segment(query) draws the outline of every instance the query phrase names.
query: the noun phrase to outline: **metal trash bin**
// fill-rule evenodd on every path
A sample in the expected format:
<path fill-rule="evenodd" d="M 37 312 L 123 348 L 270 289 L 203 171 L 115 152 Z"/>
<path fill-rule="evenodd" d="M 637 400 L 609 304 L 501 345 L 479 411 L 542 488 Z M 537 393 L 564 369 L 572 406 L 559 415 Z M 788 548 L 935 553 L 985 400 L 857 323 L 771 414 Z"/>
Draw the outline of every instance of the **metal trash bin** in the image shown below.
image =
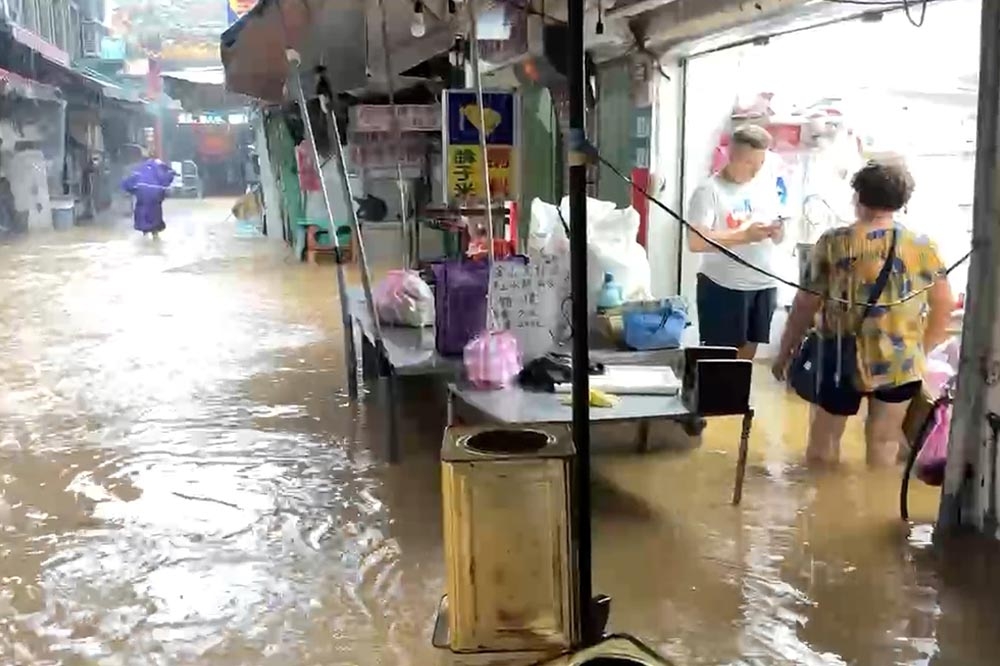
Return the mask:
<path fill-rule="evenodd" d="M 576 643 L 578 619 L 570 497 L 572 460 L 575 452 L 568 428 L 506 429 L 490 427 L 454 427 L 446 429 L 442 449 L 442 487 L 444 518 L 444 541 L 447 576 L 447 647 L 459 653 L 534 651 L 545 654 L 558 654 Z"/>

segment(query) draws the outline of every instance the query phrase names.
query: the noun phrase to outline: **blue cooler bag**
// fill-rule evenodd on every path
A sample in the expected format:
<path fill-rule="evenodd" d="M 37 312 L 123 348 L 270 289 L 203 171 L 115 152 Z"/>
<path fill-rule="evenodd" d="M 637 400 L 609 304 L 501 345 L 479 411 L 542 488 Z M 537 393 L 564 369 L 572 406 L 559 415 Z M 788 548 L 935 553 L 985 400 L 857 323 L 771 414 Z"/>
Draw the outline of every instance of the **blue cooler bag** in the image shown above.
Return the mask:
<path fill-rule="evenodd" d="M 681 346 L 681 336 L 688 323 L 686 307 L 678 300 L 667 300 L 635 306 L 627 306 L 622 315 L 624 339 L 627 348 L 641 351 L 677 348 Z"/>

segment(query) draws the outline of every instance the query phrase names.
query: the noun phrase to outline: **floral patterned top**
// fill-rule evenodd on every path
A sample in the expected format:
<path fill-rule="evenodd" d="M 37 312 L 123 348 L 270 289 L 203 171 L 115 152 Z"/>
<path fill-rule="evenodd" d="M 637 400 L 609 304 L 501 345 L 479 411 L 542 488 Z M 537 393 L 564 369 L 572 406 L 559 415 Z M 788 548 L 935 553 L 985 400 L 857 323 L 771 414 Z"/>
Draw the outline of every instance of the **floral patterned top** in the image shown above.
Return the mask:
<path fill-rule="evenodd" d="M 852 307 L 827 301 L 821 312 L 821 327 L 825 334 L 857 335 L 858 371 L 855 376 L 858 390 L 866 392 L 922 380 L 925 362 L 923 337 L 926 326 L 927 294 L 923 293 L 900 305 L 886 307 L 875 304 L 862 324 L 863 305 Z M 892 238 L 891 229 L 868 230 L 857 225 L 829 230 L 823 234 L 813 249 L 810 275 L 806 286 L 822 293 L 859 303 L 866 303 L 887 256 Z M 894 264 L 878 304 L 895 303 L 917 291 L 924 290 L 946 273 L 935 244 L 928 237 L 918 235 L 898 224 L 894 227 L 897 237 Z"/>

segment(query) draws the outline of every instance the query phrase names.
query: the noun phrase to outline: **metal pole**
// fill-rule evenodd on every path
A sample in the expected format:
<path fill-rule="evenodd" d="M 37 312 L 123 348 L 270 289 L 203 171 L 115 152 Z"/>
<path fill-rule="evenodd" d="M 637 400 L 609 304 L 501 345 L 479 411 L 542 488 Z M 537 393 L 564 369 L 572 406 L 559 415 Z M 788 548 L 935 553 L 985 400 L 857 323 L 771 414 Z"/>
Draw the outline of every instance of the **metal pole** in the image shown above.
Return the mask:
<path fill-rule="evenodd" d="M 369 318 L 372 322 L 376 349 L 382 360 L 385 352 L 381 324 L 372 298 L 371 273 L 367 258 L 365 243 L 354 202 L 344 151 L 340 141 L 339 125 L 330 100 L 325 95 L 320 97 L 325 116 L 332 135 L 342 199 L 346 202 L 349 213 L 349 221 L 354 237 L 366 307 Z"/>
<path fill-rule="evenodd" d="M 569 186 L 572 317 L 572 429 L 576 452 L 575 480 L 576 506 L 576 530 L 578 566 L 578 591 L 582 639 L 586 641 L 593 636 L 592 599 L 592 554 L 590 464 L 589 373 L 587 254 L 587 183 L 585 105 L 585 88 L 586 84 L 584 38 L 585 0 L 568 0 L 569 139 Z"/>
<path fill-rule="evenodd" d="M 384 0 L 378 0 L 381 17 L 381 26 L 382 44 L 386 74 L 386 81 L 389 103 L 392 110 L 391 127 L 394 142 L 398 151 L 403 151 L 402 135 L 396 106 L 392 64 L 388 31 L 386 10 Z M 396 163 L 397 185 L 399 191 L 402 253 L 403 269 L 411 268 L 411 249 L 407 215 L 408 204 L 400 161 L 397 157 Z"/>
<path fill-rule="evenodd" d="M 1000 245 L 998 241 L 1000 213 L 1000 189 L 996 187 L 1000 174 L 1000 0 L 982 0 L 975 187 L 973 214 L 973 252 L 968 274 L 967 299 L 963 328 L 957 391 L 954 403 L 947 469 L 937 524 L 946 530 L 969 525 L 978 530 L 996 533 L 997 476 L 996 471 L 997 458 L 996 435 L 991 425 L 996 425 L 995 415 L 1000 412 L 1000 324 L 998 320 Z"/>
<path fill-rule="evenodd" d="M 335 250 L 337 270 L 337 282 L 343 329 L 345 354 L 353 348 L 352 328 L 349 310 L 347 287 L 340 246 L 336 231 L 336 224 L 326 181 L 323 176 L 321 166 L 322 162 L 318 150 L 312 122 L 309 117 L 307 100 L 302 82 L 301 67 L 300 69 L 301 57 L 294 49 L 287 49 L 286 56 L 294 75 L 293 85 L 295 89 L 307 138 L 319 176 L 323 198 L 331 228 L 330 233 Z M 349 386 L 357 378 L 348 376 Z M 348 372 L 350 375 L 352 363 L 348 362 Z M 348 206 L 353 212 L 353 206 L 349 200 Z M 366 293 L 366 297 L 370 298 L 370 294 Z"/>
<path fill-rule="evenodd" d="M 361 271 L 361 276 L 368 314 L 374 323 L 375 335 L 378 344 L 382 345 L 382 333 L 380 321 L 372 299 L 371 275 L 365 247 L 365 242 L 361 233 L 361 226 L 353 203 L 354 199 L 349 178 L 343 147 L 339 140 L 339 125 L 331 107 L 325 107 L 327 121 L 334 135 L 336 163 L 344 201 L 348 202 L 349 219 L 355 239 L 358 259 Z"/>
<path fill-rule="evenodd" d="M 492 266 L 494 255 L 493 205 L 489 169 L 488 145 L 485 129 L 481 127 L 485 118 L 485 108 L 480 68 L 477 17 L 475 2 L 468 2 L 468 12 L 470 24 L 470 49 L 473 83 L 480 115 L 479 145 L 482 152 L 482 166 L 484 182 L 484 201 L 486 209 L 487 235 L 488 250 L 487 255 L 490 261 L 490 276 L 487 292 L 487 316 L 485 324 L 488 332 L 494 331 L 494 306 L 492 282 Z"/>

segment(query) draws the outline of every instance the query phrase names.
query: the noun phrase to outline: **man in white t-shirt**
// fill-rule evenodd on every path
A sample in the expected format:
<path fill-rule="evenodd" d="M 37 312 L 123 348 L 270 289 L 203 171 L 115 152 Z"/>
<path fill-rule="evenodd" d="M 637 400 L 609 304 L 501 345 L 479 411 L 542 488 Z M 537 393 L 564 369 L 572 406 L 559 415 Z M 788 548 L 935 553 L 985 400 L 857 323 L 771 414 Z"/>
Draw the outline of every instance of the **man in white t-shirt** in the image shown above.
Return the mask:
<path fill-rule="evenodd" d="M 687 218 L 703 236 L 726 248 L 750 264 L 772 273 L 773 245 L 783 240 L 784 226 L 778 214 L 780 205 L 775 181 L 759 176 L 772 140 L 770 134 L 761 127 L 749 125 L 735 129 L 730 139 L 728 165 L 700 185 L 693 194 Z M 697 279 L 697 302 L 700 336 L 703 345 L 737 347 L 740 358 L 753 359 L 759 343 L 767 343 L 777 298 L 776 284 L 773 278 L 740 263 L 694 232 L 688 229 L 688 246 L 691 251 L 703 255 Z"/>

